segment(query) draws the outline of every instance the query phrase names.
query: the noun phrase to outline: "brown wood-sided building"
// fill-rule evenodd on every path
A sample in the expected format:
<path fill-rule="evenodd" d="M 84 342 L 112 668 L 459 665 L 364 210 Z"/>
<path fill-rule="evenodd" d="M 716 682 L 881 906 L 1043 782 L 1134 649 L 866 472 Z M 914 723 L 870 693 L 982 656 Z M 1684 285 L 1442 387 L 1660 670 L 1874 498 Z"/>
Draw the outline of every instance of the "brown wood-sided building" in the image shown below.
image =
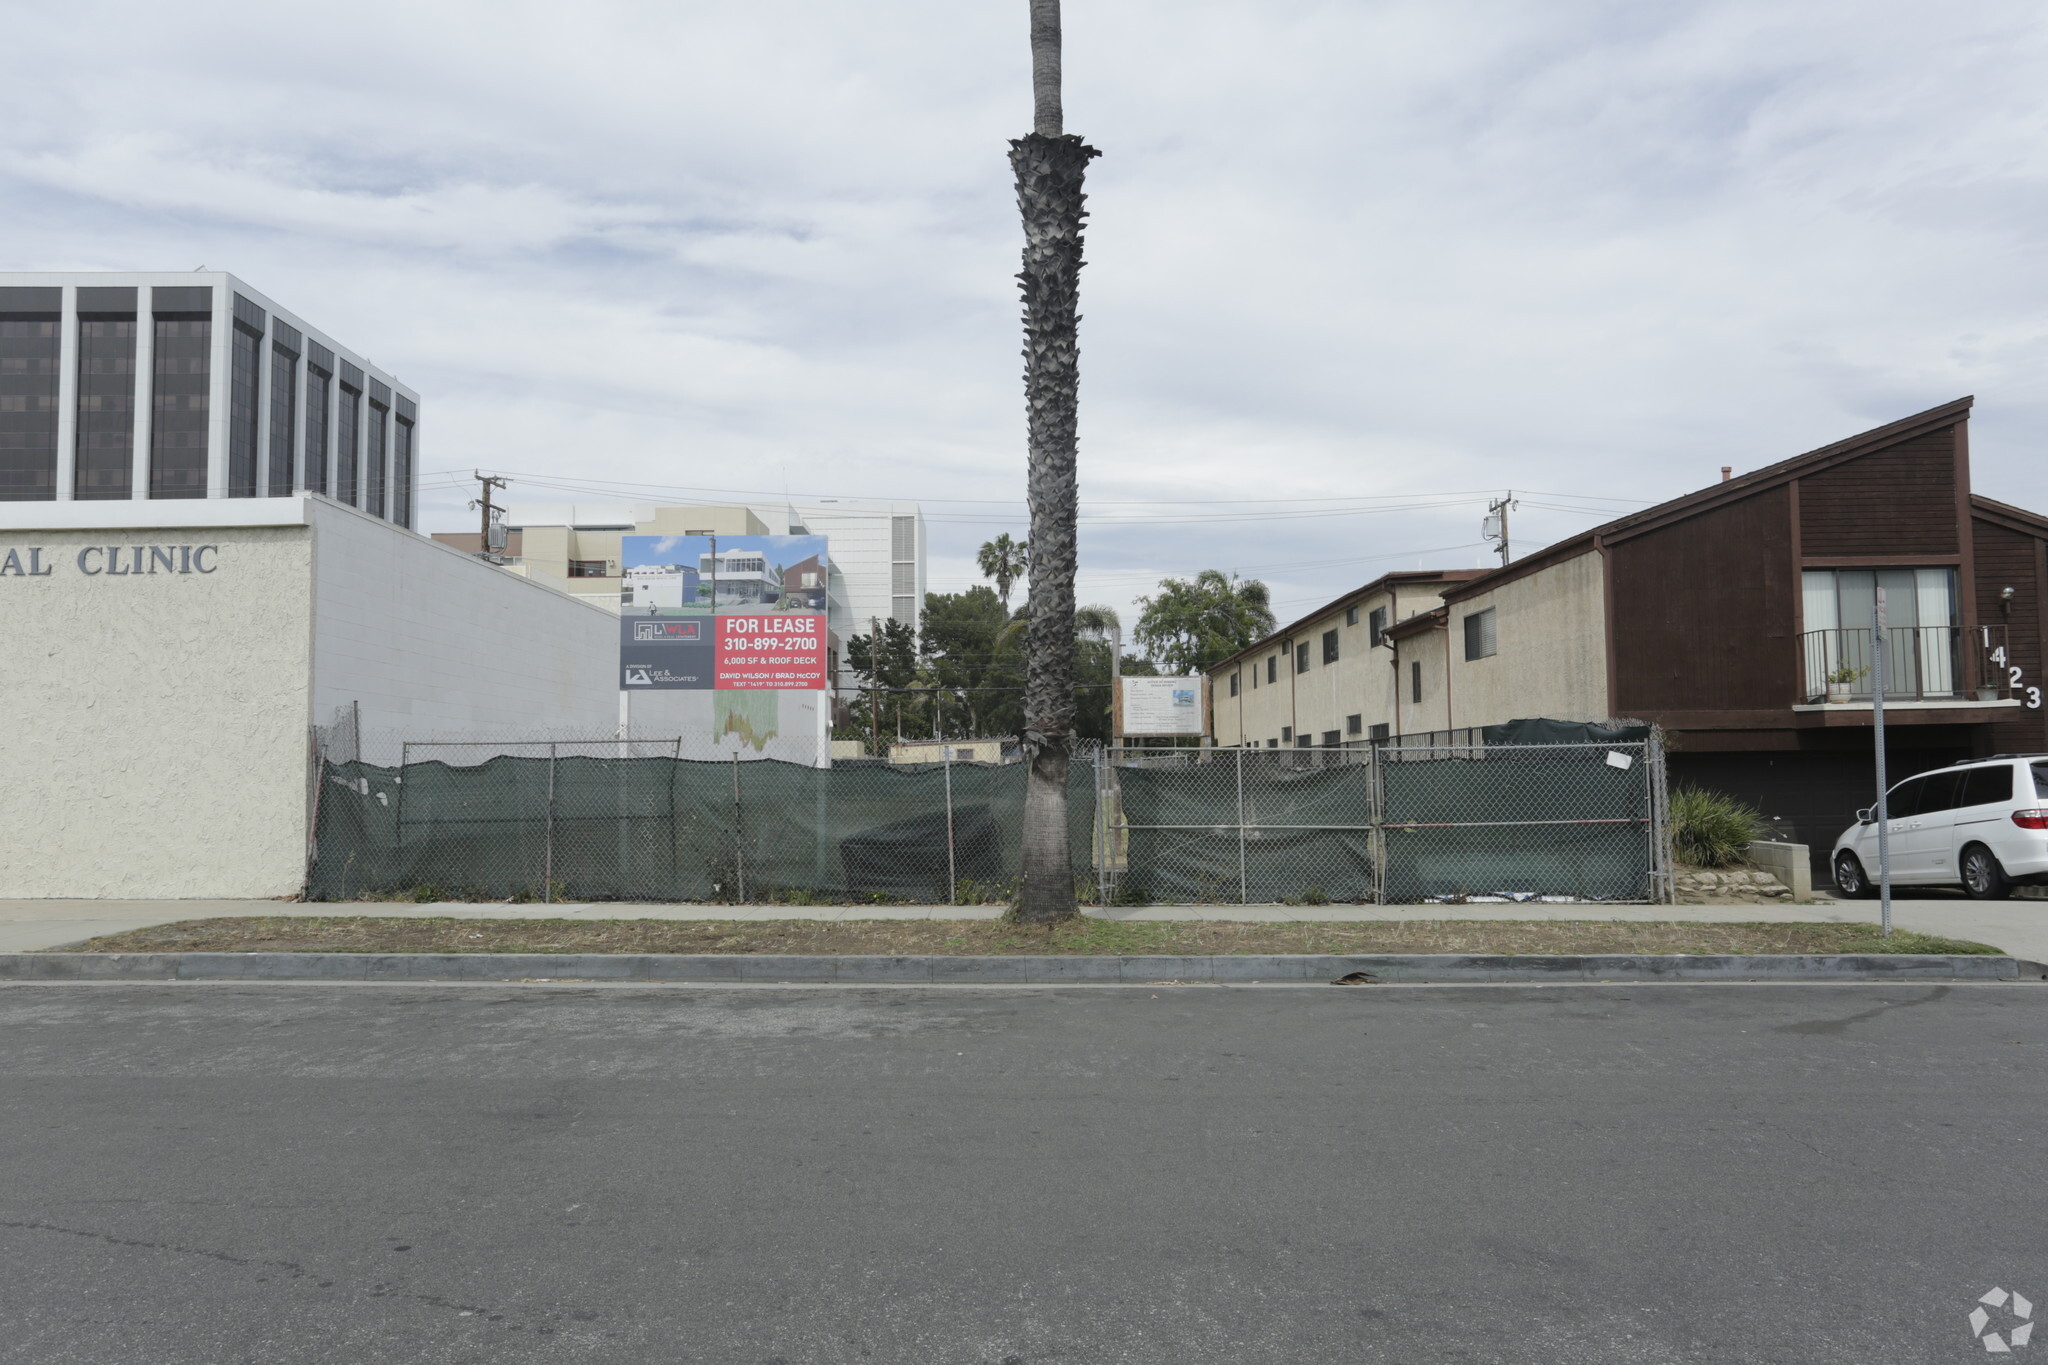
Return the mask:
<path fill-rule="evenodd" d="M 1755 803 L 1791 838 L 1811 845 L 1817 861 L 1873 794 L 1872 699 L 1879 677 L 1869 635 L 1877 588 L 1885 588 L 1892 648 L 1883 674 L 1890 772 L 1897 778 L 1973 755 L 2048 751 L 2043 601 L 2048 598 L 2048 519 L 1971 493 L 1966 397 L 1597 527 L 1444 591 L 1443 606 L 1390 628 L 1409 732 L 1486 725 L 1520 717 L 1651 720 L 1667 732 L 1673 780 L 1729 791 Z"/>

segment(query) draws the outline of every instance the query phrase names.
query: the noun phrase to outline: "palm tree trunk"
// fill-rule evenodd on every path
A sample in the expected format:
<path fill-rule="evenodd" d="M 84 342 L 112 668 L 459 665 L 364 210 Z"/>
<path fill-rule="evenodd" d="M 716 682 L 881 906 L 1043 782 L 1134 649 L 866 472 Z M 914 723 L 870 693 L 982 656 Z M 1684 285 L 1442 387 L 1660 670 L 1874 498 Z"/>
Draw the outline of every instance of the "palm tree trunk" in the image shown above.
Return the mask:
<path fill-rule="evenodd" d="M 1082 263 L 1083 173 L 1097 151 L 1061 129 L 1059 0 L 1031 0 L 1036 130 L 1010 144 L 1026 241 L 1019 278 L 1024 304 L 1030 514 L 1029 617 L 1023 746 L 1027 761 L 1018 901 L 1011 915 L 1022 923 L 1050 923 L 1077 916 L 1067 814 L 1068 777 L 1075 707 L 1076 452 L 1078 385 L 1078 276 Z"/>

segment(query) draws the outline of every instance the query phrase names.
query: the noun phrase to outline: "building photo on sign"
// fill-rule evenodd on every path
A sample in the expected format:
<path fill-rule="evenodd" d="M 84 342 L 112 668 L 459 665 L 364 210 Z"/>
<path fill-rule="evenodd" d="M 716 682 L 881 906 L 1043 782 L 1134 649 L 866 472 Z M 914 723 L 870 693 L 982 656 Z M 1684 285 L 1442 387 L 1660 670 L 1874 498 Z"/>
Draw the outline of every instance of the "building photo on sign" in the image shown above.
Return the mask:
<path fill-rule="evenodd" d="M 820 690 L 826 687 L 828 652 L 826 605 L 829 562 L 827 537 L 808 535 L 623 536 L 621 546 L 620 686 L 626 690 Z"/>

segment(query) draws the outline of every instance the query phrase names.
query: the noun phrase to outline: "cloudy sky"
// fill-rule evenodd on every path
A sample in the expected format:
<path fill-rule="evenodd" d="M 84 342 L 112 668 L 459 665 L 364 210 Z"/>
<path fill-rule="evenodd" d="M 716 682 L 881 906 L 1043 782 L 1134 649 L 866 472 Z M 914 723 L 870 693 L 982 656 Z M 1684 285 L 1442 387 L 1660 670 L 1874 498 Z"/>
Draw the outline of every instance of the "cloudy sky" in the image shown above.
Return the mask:
<path fill-rule="evenodd" d="M 1523 550 L 1636 507 L 1971 392 L 1977 491 L 2047 508 L 2048 330 L 2043 314 L 2048 228 L 2048 27 L 2037 4 L 1811 0 L 1711 3 L 1066 0 L 1068 126 L 1098 146 L 1083 300 L 1083 598 L 1127 607 L 1161 576 L 1217 566 L 1268 580 L 1284 618 L 1390 568 L 1475 565 L 1488 491 L 1526 491 L 1514 530 Z M 1023 526 L 1016 219 L 1004 144 L 1030 124 L 1025 0 L 701 0 L 304 5 L 74 2 L 11 9 L 9 80 L 0 90 L 0 268 L 231 269 L 421 389 L 426 469 L 510 471 L 516 496 L 563 498 L 616 486 L 923 499 L 932 530 L 932 587 L 964 587 L 981 540 Z M 425 497 L 429 530 L 472 525 L 452 476 Z"/>

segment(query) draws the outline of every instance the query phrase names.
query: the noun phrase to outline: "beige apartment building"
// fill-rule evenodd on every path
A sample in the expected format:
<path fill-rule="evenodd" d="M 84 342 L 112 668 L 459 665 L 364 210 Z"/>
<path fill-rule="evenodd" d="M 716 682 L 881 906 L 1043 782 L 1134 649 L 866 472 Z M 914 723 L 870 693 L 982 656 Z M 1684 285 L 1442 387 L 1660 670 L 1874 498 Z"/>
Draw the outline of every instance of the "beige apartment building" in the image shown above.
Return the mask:
<path fill-rule="evenodd" d="M 1360 744 L 1418 728 L 1404 706 L 1404 690 L 1398 686 L 1395 652 L 1387 633 L 1396 626 L 1439 607 L 1446 591 L 1485 572 L 1480 570 L 1394 572 L 1348 593 L 1208 669 L 1214 742 L 1223 747 L 1306 748 Z"/>

